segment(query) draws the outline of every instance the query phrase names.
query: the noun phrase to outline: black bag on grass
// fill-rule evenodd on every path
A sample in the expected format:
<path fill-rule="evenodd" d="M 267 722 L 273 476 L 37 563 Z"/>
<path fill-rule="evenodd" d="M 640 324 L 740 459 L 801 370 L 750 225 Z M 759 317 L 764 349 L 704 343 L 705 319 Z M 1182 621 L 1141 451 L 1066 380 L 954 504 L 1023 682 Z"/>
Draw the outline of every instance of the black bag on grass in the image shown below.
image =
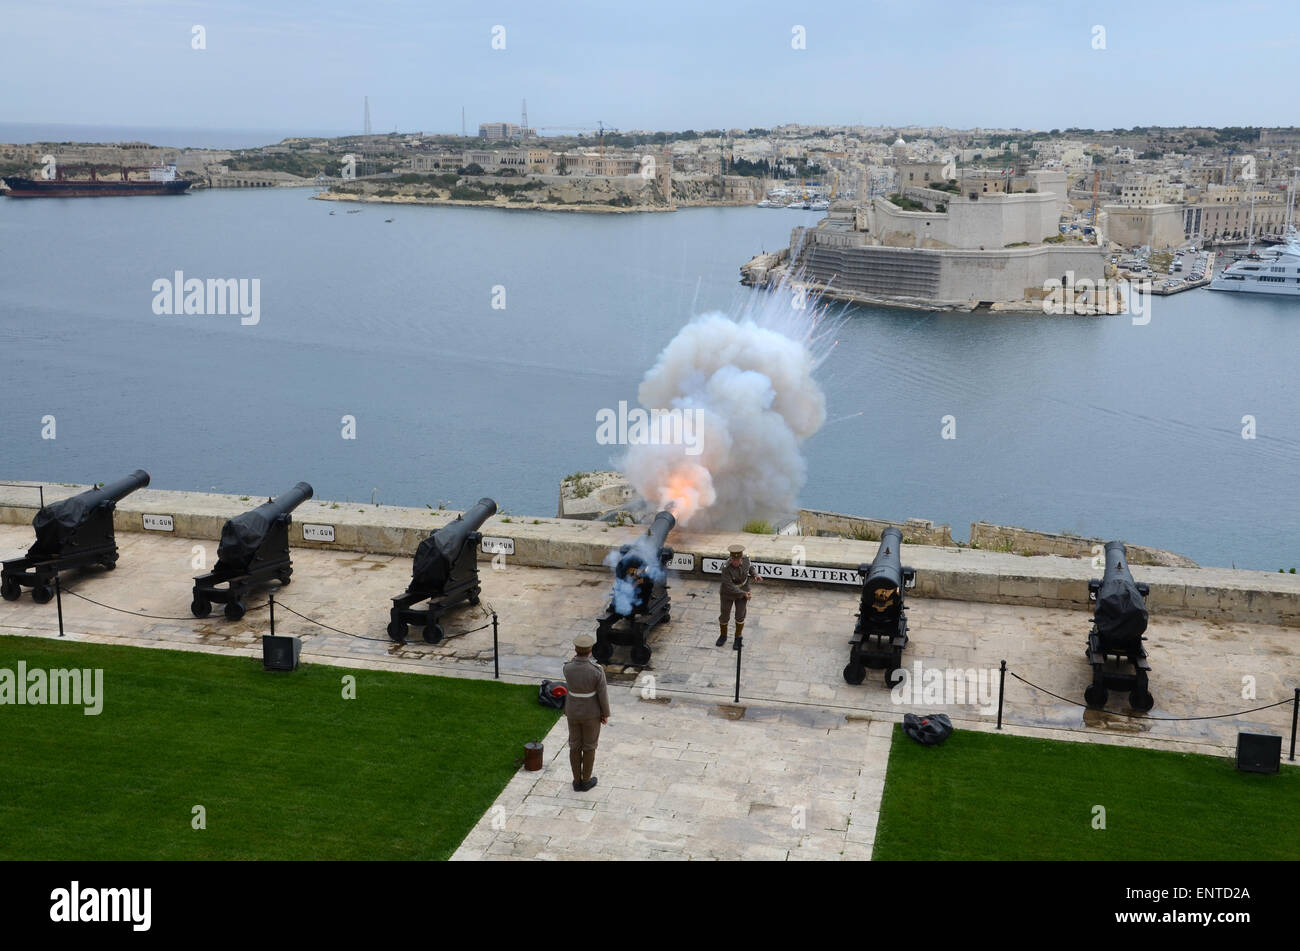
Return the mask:
<path fill-rule="evenodd" d="M 544 706 L 556 709 L 564 709 L 568 692 L 567 685 L 563 682 L 555 682 L 548 680 L 542 680 L 539 690 L 538 703 Z"/>
<path fill-rule="evenodd" d="M 904 714 L 903 731 L 910 737 L 925 746 L 933 746 L 938 745 L 945 741 L 953 732 L 953 727 L 948 716 L 944 714 L 938 714 L 921 717 L 911 714 Z"/>

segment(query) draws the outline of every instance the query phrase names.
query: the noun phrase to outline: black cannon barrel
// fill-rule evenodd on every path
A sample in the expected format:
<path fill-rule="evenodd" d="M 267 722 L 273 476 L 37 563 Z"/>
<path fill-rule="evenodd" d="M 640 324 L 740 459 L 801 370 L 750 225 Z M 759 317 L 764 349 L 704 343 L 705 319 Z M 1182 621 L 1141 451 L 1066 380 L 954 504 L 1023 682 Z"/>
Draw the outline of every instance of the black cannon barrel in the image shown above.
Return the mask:
<path fill-rule="evenodd" d="M 1136 646 L 1147 627 L 1149 615 L 1144 598 L 1129 569 L 1125 545 L 1119 541 L 1112 541 L 1105 544 L 1105 568 L 1103 577 L 1097 591 L 1094 618 L 1098 632 L 1106 644 L 1114 646 Z"/>
<path fill-rule="evenodd" d="M 144 470 L 138 469 L 129 475 L 82 494 L 86 496 L 97 494 L 101 498 L 106 498 L 116 502 L 138 489 L 148 486 L 150 482 L 150 474 Z"/>
<path fill-rule="evenodd" d="M 279 496 L 267 501 L 245 515 L 256 513 L 269 521 L 281 515 L 289 514 L 301 504 L 313 497 L 314 491 L 310 484 L 300 481 L 293 487 Z"/>
<path fill-rule="evenodd" d="M 658 555 L 665 546 L 668 534 L 675 526 L 675 518 L 669 510 L 659 511 L 644 535 L 640 537 L 623 551 L 615 567 L 616 578 L 622 579 L 631 571 L 652 563 L 657 563 Z"/>
<path fill-rule="evenodd" d="M 218 550 L 219 565 L 223 564 L 227 566 L 245 564 L 253 559 L 271 527 L 277 520 L 288 515 L 298 506 L 314 495 L 312 487 L 306 482 L 300 482 L 277 498 L 268 501 L 249 511 L 230 519 L 224 524 Z"/>
<path fill-rule="evenodd" d="M 896 621 L 901 614 L 903 603 L 904 574 L 901 562 L 902 533 L 897 527 L 888 527 L 882 531 L 878 551 L 870 566 L 866 567 L 860 608 L 865 619 L 874 624 Z"/>
<path fill-rule="evenodd" d="M 72 497 L 47 505 L 38 512 L 32 523 L 37 535 L 37 545 L 41 550 L 57 551 L 72 533 L 85 522 L 92 512 L 105 503 L 115 503 L 134 491 L 149 484 L 150 476 L 146 471 L 138 469 L 128 476 L 102 486 L 89 489 Z"/>
<path fill-rule="evenodd" d="M 663 548 L 669 533 L 675 526 L 675 518 L 670 511 L 665 510 L 657 513 L 647 533 L 653 541 L 656 548 Z"/>
<path fill-rule="evenodd" d="M 902 532 L 896 527 L 888 527 L 882 531 L 879 548 L 867 575 L 866 583 L 868 588 L 873 589 L 884 586 L 901 587 L 903 583 L 901 557 Z"/>
<path fill-rule="evenodd" d="M 471 534 L 477 531 L 498 510 L 494 499 L 483 497 L 460 516 L 434 532 L 419 545 L 412 569 L 413 584 L 425 589 L 440 590 L 445 584 L 457 559 Z"/>

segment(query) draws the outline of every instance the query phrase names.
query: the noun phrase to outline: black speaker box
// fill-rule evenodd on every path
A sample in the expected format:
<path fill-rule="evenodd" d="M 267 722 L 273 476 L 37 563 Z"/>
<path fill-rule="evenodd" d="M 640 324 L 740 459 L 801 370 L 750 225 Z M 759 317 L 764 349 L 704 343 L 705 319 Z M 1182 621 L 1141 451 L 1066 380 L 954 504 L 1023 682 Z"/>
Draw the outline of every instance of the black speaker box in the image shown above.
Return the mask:
<path fill-rule="evenodd" d="M 1280 767 L 1282 737 L 1278 735 L 1270 735 L 1239 732 L 1237 747 L 1237 769 L 1244 771 L 1266 773 L 1279 773 Z"/>
<path fill-rule="evenodd" d="M 287 671 L 293 671 L 298 667 L 301 648 L 301 639 L 297 637 L 264 635 L 262 639 L 264 670 Z"/>

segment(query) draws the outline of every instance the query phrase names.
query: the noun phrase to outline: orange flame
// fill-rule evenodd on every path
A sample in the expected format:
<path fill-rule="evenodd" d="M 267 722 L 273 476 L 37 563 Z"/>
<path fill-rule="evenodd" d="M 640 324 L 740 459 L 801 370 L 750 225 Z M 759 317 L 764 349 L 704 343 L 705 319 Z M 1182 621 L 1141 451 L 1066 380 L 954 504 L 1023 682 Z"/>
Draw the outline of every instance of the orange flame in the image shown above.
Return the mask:
<path fill-rule="evenodd" d="M 710 506 L 716 499 L 710 474 L 703 466 L 688 464 L 673 470 L 657 489 L 657 502 L 661 508 L 671 508 L 678 524 L 685 525 L 700 508 Z"/>

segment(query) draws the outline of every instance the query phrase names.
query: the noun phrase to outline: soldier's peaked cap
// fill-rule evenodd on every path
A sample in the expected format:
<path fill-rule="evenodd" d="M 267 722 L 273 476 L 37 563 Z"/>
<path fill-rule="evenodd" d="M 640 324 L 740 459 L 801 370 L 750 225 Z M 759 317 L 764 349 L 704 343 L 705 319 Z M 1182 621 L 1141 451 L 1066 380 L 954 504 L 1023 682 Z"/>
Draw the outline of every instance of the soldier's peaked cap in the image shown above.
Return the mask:
<path fill-rule="evenodd" d="M 744 549 L 742 545 L 738 544 L 734 544 L 730 546 L 728 550 L 731 555 L 738 555 L 743 554 Z"/>

